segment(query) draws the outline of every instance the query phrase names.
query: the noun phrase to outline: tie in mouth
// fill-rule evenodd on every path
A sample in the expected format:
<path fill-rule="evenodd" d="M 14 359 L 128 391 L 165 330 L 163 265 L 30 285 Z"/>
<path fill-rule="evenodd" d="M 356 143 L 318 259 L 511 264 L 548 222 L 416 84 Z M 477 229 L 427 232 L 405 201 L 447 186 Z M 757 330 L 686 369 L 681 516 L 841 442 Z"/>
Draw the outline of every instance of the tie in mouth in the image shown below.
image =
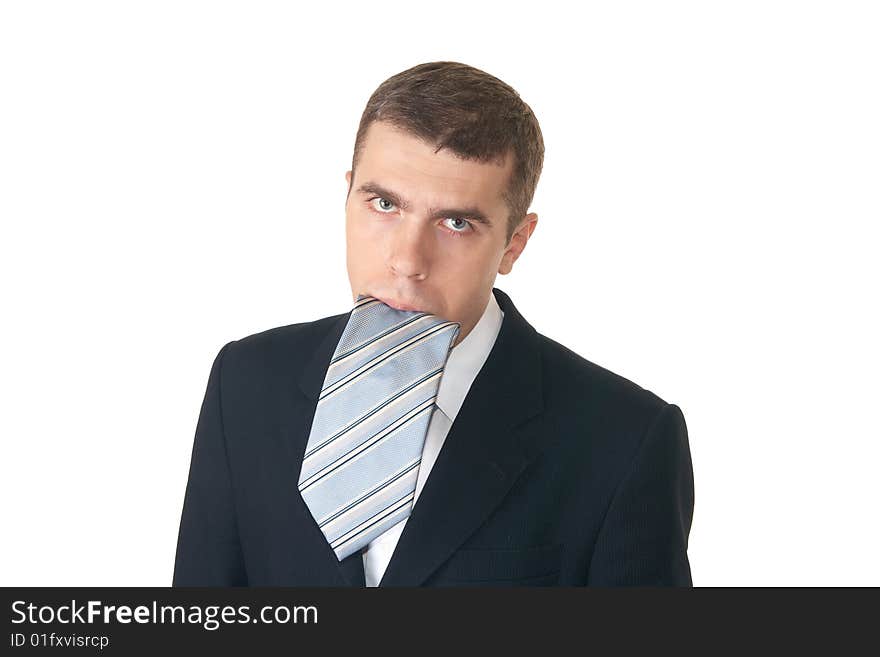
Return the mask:
<path fill-rule="evenodd" d="M 372 298 L 382 303 L 395 310 L 406 312 L 426 312 L 413 305 L 400 302 L 393 299 L 387 299 L 366 294 L 359 294 L 356 303 L 358 303 L 367 298 Z"/>

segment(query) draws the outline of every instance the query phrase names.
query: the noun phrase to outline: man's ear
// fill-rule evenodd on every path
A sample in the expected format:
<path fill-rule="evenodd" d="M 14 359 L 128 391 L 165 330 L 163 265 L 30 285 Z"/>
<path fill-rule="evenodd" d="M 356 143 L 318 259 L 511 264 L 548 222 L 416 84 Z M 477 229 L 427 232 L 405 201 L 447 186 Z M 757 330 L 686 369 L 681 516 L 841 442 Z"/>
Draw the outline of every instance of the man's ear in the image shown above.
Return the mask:
<path fill-rule="evenodd" d="M 519 258 L 536 226 L 539 216 L 535 213 L 530 213 L 525 216 L 520 224 L 512 235 L 509 243 L 499 265 L 498 273 L 504 275 L 508 274 L 512 270 L 514 262 Z"/>

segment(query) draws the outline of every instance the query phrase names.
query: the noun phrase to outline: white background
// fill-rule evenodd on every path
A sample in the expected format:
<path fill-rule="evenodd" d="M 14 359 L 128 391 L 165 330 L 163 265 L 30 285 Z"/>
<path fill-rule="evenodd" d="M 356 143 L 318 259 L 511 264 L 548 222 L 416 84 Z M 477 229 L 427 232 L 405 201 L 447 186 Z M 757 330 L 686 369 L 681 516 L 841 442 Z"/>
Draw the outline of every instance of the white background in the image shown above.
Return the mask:
<path fill-rule="evenodd" d="M 495 280 L 537 330 L 684 409 L 695 471 L 696 500 L 689 552 L 695 585 L 880 585 L 878 509 L 878 221 L 880 217 L 880 23 L 874 2 L 496 2 L 388 3 L 152 2 L 4 2 L 0 7 L 0 266 L 3 316 L 1 326 L 0 585 L 169 585 L 196 421 L 213 357 L 224 343 L 261 330 L 349 311 L 351 302 L 344 261 L 345 179 L 359 117 L 371 92 L 387 77 L 424 61 L 457 60 L 482 68 L 516 88 L 542 122 L 546 161 L 533 206 L 540 223 L 512 273 Z"/>

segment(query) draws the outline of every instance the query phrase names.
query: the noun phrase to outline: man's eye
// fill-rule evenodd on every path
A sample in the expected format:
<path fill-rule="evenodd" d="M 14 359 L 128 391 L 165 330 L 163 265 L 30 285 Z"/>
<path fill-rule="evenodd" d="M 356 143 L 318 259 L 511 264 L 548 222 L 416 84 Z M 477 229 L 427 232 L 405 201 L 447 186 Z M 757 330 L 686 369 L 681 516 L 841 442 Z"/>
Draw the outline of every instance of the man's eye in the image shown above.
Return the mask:
<path fill-rule="evenodd" d="M 472 224 L 468 221 L 459 217 L 449 217 L 443 221 L 455 222 L 459 222 L 463 225 L 461 229 L 456 228 L 452 228 L 451 231 L 453 235 L 460 235 L 474 230 Z"/>
<path fill-rule="evenodd" d="M 376 209 L 381 212 L 387 212 L 390 208 L 380 205 L 384 203 L 394 208 L 394 204 L 387 199 L 380 197 L 376 197 L 370 200 L 371 204 L 375 201 L 379 201 L 379 207 L 376 206 L 376 204 L 373 204 Z"/>

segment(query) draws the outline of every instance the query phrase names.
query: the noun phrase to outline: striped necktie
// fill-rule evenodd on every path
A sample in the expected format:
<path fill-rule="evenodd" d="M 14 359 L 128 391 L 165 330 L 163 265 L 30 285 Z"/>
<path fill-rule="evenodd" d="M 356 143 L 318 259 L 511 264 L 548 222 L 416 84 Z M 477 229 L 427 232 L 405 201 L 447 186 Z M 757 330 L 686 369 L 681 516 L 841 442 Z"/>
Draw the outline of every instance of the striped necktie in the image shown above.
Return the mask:
<path fill-rule="evenodd" d="M 298 487 L 306 505 L 340 562 L 411 514 L 423 446 L 446 362 L 461 325 L 424 312 L 399 311 L 372 297 L 359 295 L 328 367 L 316 409 L 304 455 Z"/>

